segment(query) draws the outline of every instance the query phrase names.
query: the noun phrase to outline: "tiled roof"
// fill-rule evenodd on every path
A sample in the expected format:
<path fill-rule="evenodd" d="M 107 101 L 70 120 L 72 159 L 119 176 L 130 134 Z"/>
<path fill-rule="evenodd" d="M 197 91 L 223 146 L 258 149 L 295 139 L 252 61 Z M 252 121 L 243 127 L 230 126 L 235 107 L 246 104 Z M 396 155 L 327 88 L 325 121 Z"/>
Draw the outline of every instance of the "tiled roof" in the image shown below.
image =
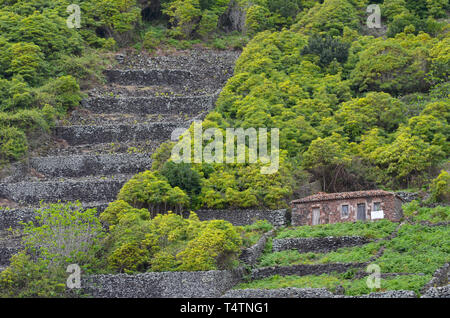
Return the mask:
<path fill-rule="evenodd" d="M 326 193 L 320 192 L 316 194 L 300 199 L 292 201 L 291 203 L 300 203 L 313 202 L 329 200 L 334 200 L 349 199 L 365 197 L 373 197 L 380 196 L 395 195 L 395 193 L 382 190 L 371 190 L 367 191 L 344 192 L 338 193 Z"/>

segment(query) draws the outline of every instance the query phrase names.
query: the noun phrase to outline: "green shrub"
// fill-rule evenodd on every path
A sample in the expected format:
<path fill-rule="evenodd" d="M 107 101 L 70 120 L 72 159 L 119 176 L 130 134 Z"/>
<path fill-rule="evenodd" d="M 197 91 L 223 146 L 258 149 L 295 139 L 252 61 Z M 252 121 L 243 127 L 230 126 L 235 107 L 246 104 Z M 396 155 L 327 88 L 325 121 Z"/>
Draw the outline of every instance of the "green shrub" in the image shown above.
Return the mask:
<path fill-rule="evenodd" d="M 146 266 L 149 260 L 149 253 L 147 250 L 140 248 L 137 244 L 133 243 L 125 243 L 113 251 L 112 253 L 108 258 L 108 263 L 111 268 L 115 271 L 120 273 L 125 272 L 125 273 L 129 272 L 131 273 L 140 270 L 142 271 Z"/>
<path fill-rule="evenodd" d="M 183 208 L 189 206 L 189 198 L 184 191 L 177 187 L 171 187 L 166 178 L 156 173 L 150 171 L 146 171 L 136 175 L 125 184 L 118 194 L 118 199 L 127 202 L 134 207 L 141 208 L 148 208 L 152 215 L 165 212 L 173 209 L 179 212 L 181 212 Z"/>
<path fill-rule="evenodd" d="M 191 169 L 190 164 L 182 163 L 175 163 L 171 161 L 167 161 L 164 165 L 161 171 L 161 174 L 166 177 L 168 181 L 172 187 L 178 187 L 185 191 L 188 194 L 199 194 L 201 190 L 201 184 L 200 177 L 197 171 Z"/>
<path fill-rule="evenodd" d="M 238 230 L 232 226 L 229 222 L 217 220 L 201 222 L 193 212 L 188 219 L 170 212 L 164 215 L 159 214 L 153 219 L 143 219 L 138 212 L 131 210 L 121 210 L 118 223 L 110 228 L 110 233 L 107 239 L 106 248 L 108 267 L 115 272 L 160 271 L 179 271 L 183 270 L 192 271 L 230 268 L 236 265 L 242 243 Z"/>
<path fill-rule="evenodd" d="M 450 202 L 450 175 L 447 171 L 443 170 L 442 170 L 440 174 L 431 182 L 430 187 L 430 199 L 428 199 L 432 202 Z"/>
<path fill-rule="evenodd" d="M 14 161 L 19 160 L 25 156 L 28 150 L 28 144 L 27 139 L 24 132 L 14 127 L 0 127 L 0 164 L 6 163 L 10 161 Z"/>

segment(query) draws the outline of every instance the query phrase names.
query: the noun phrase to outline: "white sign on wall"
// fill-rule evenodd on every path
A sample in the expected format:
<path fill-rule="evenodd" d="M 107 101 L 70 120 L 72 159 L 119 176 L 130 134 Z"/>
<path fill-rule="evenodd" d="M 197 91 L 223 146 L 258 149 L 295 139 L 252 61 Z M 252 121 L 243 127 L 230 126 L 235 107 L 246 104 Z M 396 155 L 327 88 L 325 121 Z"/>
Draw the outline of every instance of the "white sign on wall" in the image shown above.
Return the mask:
<path fill-rule="evenodd" d="M 372 211 L 371 214 L 371 218 L 372 220 L 377 219 L 382 219 L 384 218 L 384 214 L 383 210 L 378 210 L 380 211 Z"/>

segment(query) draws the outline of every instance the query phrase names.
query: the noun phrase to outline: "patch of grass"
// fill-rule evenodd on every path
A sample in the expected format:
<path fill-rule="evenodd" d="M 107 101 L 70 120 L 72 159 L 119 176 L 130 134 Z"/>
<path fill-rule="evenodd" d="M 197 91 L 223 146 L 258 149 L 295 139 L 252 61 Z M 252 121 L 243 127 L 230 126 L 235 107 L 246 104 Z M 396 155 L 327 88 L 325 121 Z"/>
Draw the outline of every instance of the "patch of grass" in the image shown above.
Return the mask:
<path fill-rule="evenodd" d="M 344 281 L 342 285 L 344 287 L 346 295 L 353 296 L 368 294 L 372 292 L 380 292 L 394 290 L 409 290 L 414 291 L 418 296 L 423 286 L 431 279 L 432 275 L 404 275 L 385 279 L 381 279 L 380 284 L 380 288 L 376 289 L 370 289 L 367 285 L 367 277 L 358 280 L 350 281 Z"/>
<path fill-rule="evenodd" d="M 345 223 L 327 224 L 312 226 L 304 226 L 288 228 L 282 231 L 277 235 L 276 239 L 289 238 L 323 237 L 334 236 L 361 236 L 369 238 L 383 238 L 389 236 L 394 231 L 398 224 L 387 220 L 382 220 L 375 222 L 363 222 Z"/>
<path fill-rule="evenodd" d="M 235 289 L 274 289 L 290 287 L 305 288 L 327 288 L 333 291 L 337 286 L 341 284 L 342 280 L 337 274 L 331 275 L 324 274 L 319 276 L 281 276 L 277 275 L 253 281 L 249 283 L 243 283 L 235 287 Z"/>
<path fill-rule="evenodd" d="M 405 216 L 409 217 L 413 221 L 427 221 L 432 223 L 445 222 L 450 222 L 450 206 L 438 206 L 433 208 L 425 207 L 421 207 L 418 201 L 414 201 L 404 205 L 403 209 Z"/>
<path fill-rule="evenodd" d="M 243 283 L 235 287 L 235 289 L 275 289 L 291 287 L 298 288 L 326 288 L 332 292 L 336 291 L 336 287 L 341 286 L 345 288 L 345 295 L 354 296 L 368 294 L 372 292 L 380 292 L 392 290 L 410 290 L 418 294 L 423 286 L 431 279 L 431 275 L 408 275 L 392 277 L 392 278 L 381 279 L 380 284 L 380 288 L 374 288 L 372 289 L 367 286 L 367 277 L 356 280 L 347 279 L 345 274 L 330 273 L 332 274 L 324 274 L 316 276 L 311 275 L 305 276 L 281 276 L 277 275 L 258 280 L 253 281 L 249 283 Z"/>
<path fill-rule="evenodd" d="M 259 220 L 253 223 L 254 224 L 238 227 L 238 231 L 240 231 L 242 240 L 243 240 L 243 244 L 245 247 L 249 247 L 257 243 L 264 233 L 268 232 L 269 231 L 273 228 L 272 224 L 270 223 L 266 220 Z"/>
<path fill-rule="evenodd" d="M 300 253 L 296 250 L 290 250 L 271 253 L 262 256 L 259 266 L 263 267 L 270 266 L 287 266 L 299 264 L 313 264 L 336 263 L 365 262 L 370 260 L 370 258 L 374 256 L 384 243 L 383 241 L 378 243 L 370 243 L 362 246 L 341 248 L 335 251 L 327 253 Z"/>
<path fill-rule="evenodd" d="M 442 266 L 448 261 L 448 256 L 450 253 L 450 226 L 441 226 L 433 227 L 418 225 L 404 225 L 399 231 L 398 236 L 386 244 L 386 249 L 383 255 L 377 261 L 383 272 L 401 272 L 416 273 L 433 274 L 435 270 Z"/>

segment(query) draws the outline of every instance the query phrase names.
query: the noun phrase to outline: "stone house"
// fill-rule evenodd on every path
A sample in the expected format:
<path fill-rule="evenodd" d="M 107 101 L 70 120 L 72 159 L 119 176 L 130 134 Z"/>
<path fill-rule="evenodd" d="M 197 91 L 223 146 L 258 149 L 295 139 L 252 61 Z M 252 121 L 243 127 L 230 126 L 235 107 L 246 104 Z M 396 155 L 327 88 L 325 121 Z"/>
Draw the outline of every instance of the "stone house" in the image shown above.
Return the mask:
<path fill-rule="evenodd" d="M 363 191 L 336 193 L 319 193 L 300 199 L 291 202 L 292 212 L 292 225 L 297 226 L 359 221 L 384 219 L 388 219 L 392 221 L 399 221 L 403 215 L 402 208 L 403 200 L 394 193 L 381 190 L 371 190 L 369 191 Z"/>

